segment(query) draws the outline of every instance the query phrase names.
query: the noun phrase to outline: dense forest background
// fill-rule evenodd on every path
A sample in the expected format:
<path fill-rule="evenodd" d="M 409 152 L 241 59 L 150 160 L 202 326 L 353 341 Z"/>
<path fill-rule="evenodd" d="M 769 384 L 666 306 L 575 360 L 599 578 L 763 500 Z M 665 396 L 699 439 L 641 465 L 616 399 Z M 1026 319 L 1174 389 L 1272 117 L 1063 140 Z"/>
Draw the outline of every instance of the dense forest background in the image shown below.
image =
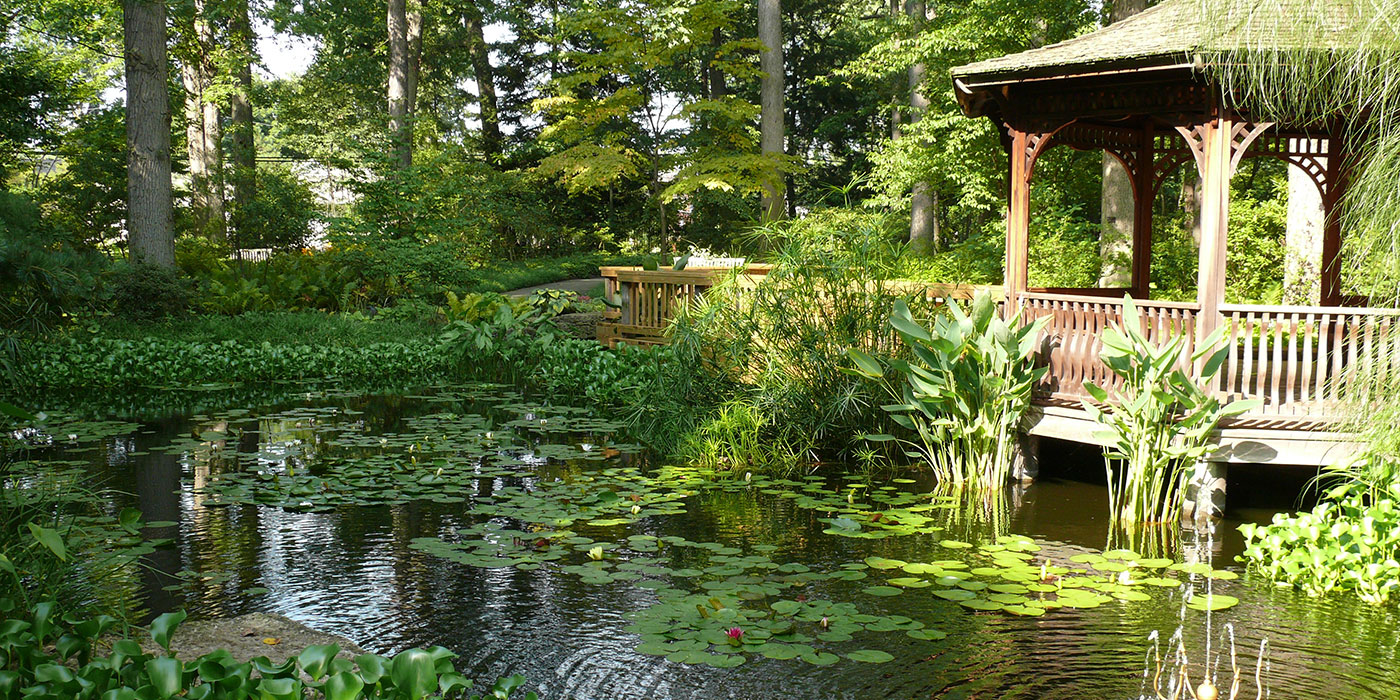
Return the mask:
<path fill-rule="evenodd" d="M 960 115 L 947 76 L 949 67 L 1071 38 L 1145 7 L 1143 0 L 974 0 L 958 3 L 885 0 L 554 0 L 528 3 L 497 0 L 13 0 L 0 15 L 0 272 L 5 326 L 40 324 L 80 305 L 156 297 L 183 286 L 204 310 L 230 313 L 265 307 L 346 309 L 471 288 L 492 265 L 545 258 L 674 255 L 693 249 L 762 257 L 764 239 L 749 232 L 778 219 L 804 219 L 822 226 L 877 228 L 912 254 L 900 258 L 909 277 L 975 282 L 1000 281 L 1006 160 L 993 124 Z M 1104 244 L 1103 154 L 1054 150 L 1036 177 L 1032 284 L 1091 287 L 1112 277 L 1114 251 Z M 1232 218 L 1232 297 L 1276 302 L 1282 295 L 1288 176 L 1282 164 L 1250 161 L 1237 179 Z M 1182 172 L 1158 199 L 1153 283 L 1161 297 L 1194 295 L 1195 256 L 1190 208 L 1195 173 Z M 158 140 L 167 132 L 173 192 L 128 192 L 129 134 Z M 297 38 L 316 48 L 305 74 L 277 78 L 265 66 L 257 37 Z M 131 250 L 151 242 L 172 247 L 177 277 L 154 279 L 124 266 Z M 169 200 L 153 228 L 128 207 Z"/>

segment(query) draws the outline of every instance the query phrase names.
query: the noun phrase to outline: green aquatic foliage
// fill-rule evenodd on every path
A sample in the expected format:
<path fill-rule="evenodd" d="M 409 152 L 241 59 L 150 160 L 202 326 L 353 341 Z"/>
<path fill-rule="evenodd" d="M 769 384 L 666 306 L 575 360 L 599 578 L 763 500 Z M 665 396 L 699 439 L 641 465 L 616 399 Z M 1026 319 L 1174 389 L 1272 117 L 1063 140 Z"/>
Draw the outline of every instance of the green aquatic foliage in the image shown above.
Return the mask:
<path fill-rule="evenodd" d="M 475 324 L 495 318 L 501 306 L 509 306 L 516 315 L 521 314 L 530 307 L 527 297 L 511 297 L 495 292 L 467 293 L 461 295 L 449 290 L 445 295 L 447 304 L 444 310 L 449 321 L 462 321 Z"/>
<path fill-rule="evenodd" d="M 848 349 L 854 373 L 881 384 L 892 401 L 883 407 L 899 426 L 916 436 L 911 439 L 882 434 L 866 435 L 867 439 L 880 442 L 897 441 L 908 448 L 907 454 L 926 460 L 942 483 L 995 489 L 1005 484 L 1010 475 L 1019 424 L 1029 405 L 1033 386 L 1047 370 L 1034 367 L 1035 340 L 1048 318 L 1021 325 L 1019 313 L 1007 320 L 1000 319 L 994 299 L 986 291 L 978 293 L 967 313 L 954 301 L 948 302 L 947 313 L 936 316 L 930 329 L 921 324 L 903 302 L 897 302 L 888 321 L 913 356 L 908 359 L 879 360 L 855 347 Z"/>
<path fill-rule="evenodd" d="M 675 453 L 688 463 L 721 469 L 740 470 L 752 470 L 782 474 L 793 473 L 813 461 L 814 443 L 771 439 L 774 429 L 767 414 L 744 398 L 724 402 L 684 436 Z"/>
<path fill-rule="evenodd" d="M 1240 526 L 1246 542 L 1243 558 L 1252 569 L 1277 582 L 1297 587 L 1316 597 L 1336 591 L 1350 591 L 1367 603 L 1384 604 L 1400 593 L 1400 499 L 1400 482 L 1394 482 L 1383 492 L 1376 492 L 1364 483 L 1345 483 L 1330 490 L 1313 510 L 1295 514 L 1277 513 L 1270 524 L 1261 526 L 1248 523 Z"/>
<path fill-rule="evenodd" d="M 658 395 L 665 391 L 664 381 L 671 376 L 675 358 L 667 346 L 646 347 L 623 344 L 611 349 L 593 340 L 564 338 L 556 340 L 540 349 L 531 382 L 547 396 L 577 402 L 584 400 L 591 407 L 614 407 L 635 410 L 647 406 L 654 407 L 662 401 Z"/>
<path fill-rule="evenodd" d="M 390 657 L 365 654 L 346 660 L 337 644 L 312 645 L 278 665 L 261 656 L 241 663 L 226 650 L 217 650 L 194 659 L 178 659 L 172 650 L 172 636 L 185 618 L 185 612 L 165 613 L 152 620 L 148 637 L 159 653 L 149 653 L 115 618 L 104 615 L 88 618 L 63 613 L 53 601 L 22 606 L 9 599 L 0 599 L 0 613 L 8 620 L 0 630 L 0 692 L 4 697 L 55 700 L 78 698 L 106 698 L 112 700 L 162 699 L 180 697 L 202 700 L 410 700 L 458 698 L 506 700 L 526 683 L 520 674 L 499 679 L 483 694 L 471 693 L 473 682 L 456 671 L 451 660 L 457 656 L 445 648 L 409 649 Z M 526 692 L 521 698 L 536 700 L 535 692 Z"/>
<path fill-rule="evenodd" d="M 1104 428 L 1095 434 L 1108 442 L 1105 457 L 1112 520 L 1127 525 L 1176 522 L 1181 512 L 1186 470 L 1215 451 L 1210 438 L 1222 418 L 1247 412 L 1261 405 L 1258 399 L 1234 401 L 1224 404 L 1207 390 L 1222 366 L 1230 349 L 1222 347 L 1223 326 L 1203 338 L 1196 338 L 1194 349 L 1188 348 L 1186 335 L 1174 335 L 1157 343 L 1145 336 L 1143 319 L 1131 298 L 1125 296 L 1121 321 L 1102 332 L 1101 360 L 1121 381 L 1121 386 L 1112 392 L 1089 381 L 1083 386 L 1093 399 L 1082 402 L 1089 415 Z M 1195 366 L 1195 380 L 1183 369 Z"/>
<path fill-rule="evenodd" d="M 199 344 L 148 337 L 137 341 L 75 334 L 29 347 L 16 371 L 18 385 L 54 390 L 117 387 L 170 387 L 217 383 L 232 383 L 335 378 L 431 377 L 449 368 L 448 356 L 435 341 L 414 343 L 384 342 L 360 346 L 338 345 L 311 345 L 266 341 L 252 345 L 232 340 Z"/>
<path fill-rule="evenodd" d="M 301 512 L 333 512 L 348 506 L 447 504 L 464 516 L 408 544 L 416 552 L 463 566 L 544 575 L 640 596 L 628 622 L 638 650 L 682 663 L 727 667 L 765 659 L 824 665 L 841 662 L 879 663 L 902 652 L 888 637 L 925 644 L 944 639 L 943 616 L 916 618 L 911 610 L 930 604 L 982 614 L 1043 615 L 1051 611 L 1161 600 L 1153 591 L 1233 574 L 1119 550 L 1050 561 L 1039 543 L 1021 535 L 963 540 L 944 528 L 959 501 L 929 494 L 913 479 L 870 480 L 860 475 L 783 477 L 685 465 L 646 467 L 618 463 L 621 454 L 638 449 L 611 439 L 621 425 L 580 409 L 530 403 L 498 385 L 434 386 L 408 397 L 426 407 L 423 412 L 406 411 L 381 428 L 368 415 L 339 402 L 287 407 L 259 414 L 239 408 L 200 416 L 188 434 L 142 449 L 190 456 L 207 466 L 208 479 L 193 492 L 205 508 L 251 505 Z M 864 560 L 795 561 L 779 543 L 756 543 L 745 535 L 721 541 L 697 541 L 672 533 L 674 517 L 713 499 L 800 510 L 825 527 L 817 537 L 881 540 Z M 80 449 L 96 441 L 130 435 L 142 429 L 134 423 L 61 419 L 45 426 L 44 433 Z M 62 445 L 49 458 L 27 465 L 25 475 L 59 471 L 66 462 Z M 202 570 L 187 576 L 226 583 L 223 572 Z M 1202 602 L 1216 608 L 1230 602 L 1221 596 Z M 244 431 L 256 428 L 260 439 L 249 444 Z M 266 594 L 255 587 L 241 595 Z"/>
<path fill-rule="evenodd" d="M 58 439 L 75 451 L 138 428 L 135 424 L 118 421 L 75 423 L 32 414 L 0 401 L 0 598 L 13 599 L 25 606 L 34 601 L 52 599 L 68 605 L 105 605 L 114 611 L 124 611 L 125 601 L 112 601 L 108 595 L 122 576 L 133 572 L 141 558 L 170 543 L 162 539 L 147 540 L 141 530 L 160 523 L 145 523 L 140 512 L 133 508 L 111 509 L 107 494 L 93 489 L 90 472 L 81 461 L 36 458 L 36 452 L 50 448 Z"/>
<path fill-rule="evenodd" d="M 712 407 L 739 397 L 765 417 L 761 445 L 785 444 L 781 451 L 799 453 L 814 447 L 820 459 L 850 453 L 862 446 L 856 435 L 890 423 L 888 416 L 878 408 L 878 388 L 846 372 L 848 347 L 873 353 L 889 344 L 890 332 L 887 322 L 896 302 L 905 299 L 919 307 L 921 295 L 907 293 L 893 278 L 901 248 L 891 243 L 880 221 L 865 220 L 815 225 L 792 222 L 756 232 L 757 243 L 774 251 L 775 268 L 756 281 L 739 275 L 718 284 L 682 313 L 672 328 L 672 345 L 681 356 L 694 359 L 678 370 L 708 375 L 730 391 L 697 398 Z"/>

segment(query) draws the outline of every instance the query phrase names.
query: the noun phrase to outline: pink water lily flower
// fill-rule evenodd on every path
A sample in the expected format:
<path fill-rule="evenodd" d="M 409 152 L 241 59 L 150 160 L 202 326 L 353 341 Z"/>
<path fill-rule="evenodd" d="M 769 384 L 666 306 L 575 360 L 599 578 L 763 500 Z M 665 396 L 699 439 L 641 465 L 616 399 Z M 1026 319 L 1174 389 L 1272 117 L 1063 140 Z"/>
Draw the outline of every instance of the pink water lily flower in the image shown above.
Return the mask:
<path fill-rule="evenodd" d="M 726 633 L 731 644 L 738 644 L 742 639 L 744 632 L 740 627 L 733 627 L 728 629 Z"/>

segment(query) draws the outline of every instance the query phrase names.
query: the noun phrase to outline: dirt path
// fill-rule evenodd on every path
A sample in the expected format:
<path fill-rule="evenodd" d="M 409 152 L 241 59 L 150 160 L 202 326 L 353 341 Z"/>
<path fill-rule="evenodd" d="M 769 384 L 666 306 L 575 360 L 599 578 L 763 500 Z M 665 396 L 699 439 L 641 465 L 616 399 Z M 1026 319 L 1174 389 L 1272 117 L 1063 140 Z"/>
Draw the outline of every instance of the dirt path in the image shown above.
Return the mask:
<path fill-rule="evenodd" d="M 602 276 L 595 278 L 587 278 L 567 280 L 517 289 L 505 293 L 510 296 L 527 296 L 540 289 L 559 289 L 574 292 L 580 294 L 586 294 L 604 283 Z"/>

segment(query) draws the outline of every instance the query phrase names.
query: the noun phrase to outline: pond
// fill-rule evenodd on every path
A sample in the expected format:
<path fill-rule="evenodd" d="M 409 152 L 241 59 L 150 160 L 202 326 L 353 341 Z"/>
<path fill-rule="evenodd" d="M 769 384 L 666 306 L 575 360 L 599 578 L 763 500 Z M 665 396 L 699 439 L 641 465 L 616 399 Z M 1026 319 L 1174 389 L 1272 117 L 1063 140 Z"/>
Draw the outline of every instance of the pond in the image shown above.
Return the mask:
<path fill-rule="evenodd" d="M 196 618 L 275 612 L 385 654 L 409 646 L 443 645 L 459 654 L 458 667 L 475 678 L 522 672 L 542 697 L 616 700 L 651 698 L 1136 698 L 1152 690 L 1143 683 L 1154 645 L 1168 658 L 1179 633 L 1196 681 L 1208 662 L 1228 689 L 1233 643 L 1244 682 L 1240 697 L 1252 697 L 1261 641 L 1267 639 L 1263 673 L 1269 696 L 1287 698 L 1400 698 L 1396 615 L 1342 598 L 1314 599 L 1249 578 L 1233 558 L 1241 544 L 1232 523 L 1223 523 L 1218 541 L 1185 532 L 1178 541 L 1138 543 L 1139 552 L 1106 541 L 1106 494 L 1101 486 L 1050 480 L 969 505 L 939 494 L 920 473 L 851 477 L 834 468 L 783 479 L 647 463 L 639 446 L 618 441 L 616 424 L 582 409 L 546 406 L 497 386 L 437 386 L 390 394 L 312 388 L 233 409 L 138 420 L 54 421 L 56 446 L 34 454 L 32 467 L 80 475 L 86 485 L 110 488 L 110 509 L 137 506 L 153 525 L 146 534 L 174 540 L 148 556 L 127 587 L 152 614 L 182 607 Z"/>

